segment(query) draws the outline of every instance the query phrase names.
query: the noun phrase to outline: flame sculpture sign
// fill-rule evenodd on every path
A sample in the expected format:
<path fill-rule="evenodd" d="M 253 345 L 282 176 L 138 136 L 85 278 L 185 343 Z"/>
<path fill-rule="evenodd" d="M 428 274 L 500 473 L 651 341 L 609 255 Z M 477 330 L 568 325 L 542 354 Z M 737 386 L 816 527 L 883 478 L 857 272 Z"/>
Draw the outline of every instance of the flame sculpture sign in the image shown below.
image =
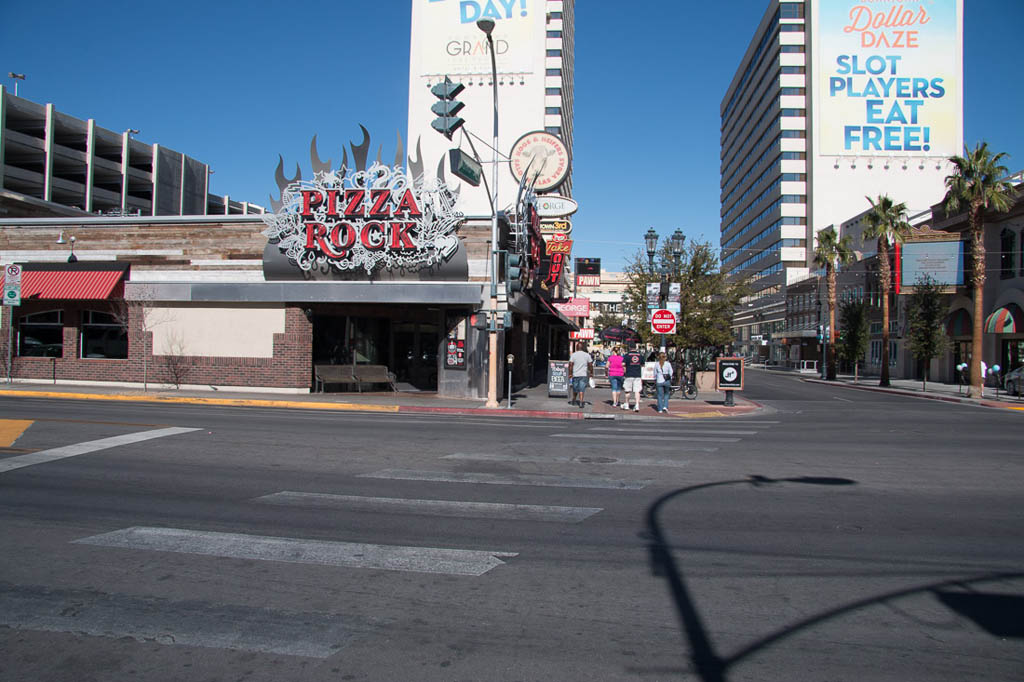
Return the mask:
<path fill-rule="evenodd" d="M 379 269 L 415 270 L 440 264 L 452 257 L 460 244 L 455 232 L 464 219 L 463 214 L 455 210 L 456 196 L 441 179 L 413 183 L 403 169 L 375 163 L 366 169 L 351 171 L 343 166 L 340 171 L 318 170 L 312 181 L 297 180 L 284 187 L 278 212 L 262 216 L 267 226 L 263 233 L 290 261 L 304 271 L 329 268 L 345 271 L 363 269 L 368 275 Z"/>

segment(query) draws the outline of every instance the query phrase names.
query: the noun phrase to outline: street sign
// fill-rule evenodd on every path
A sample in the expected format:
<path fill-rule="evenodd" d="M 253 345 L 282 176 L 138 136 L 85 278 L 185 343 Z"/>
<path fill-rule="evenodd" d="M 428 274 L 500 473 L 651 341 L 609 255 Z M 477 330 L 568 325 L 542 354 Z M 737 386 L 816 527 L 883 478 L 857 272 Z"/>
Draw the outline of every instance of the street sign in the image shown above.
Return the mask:
<path fill-rule="evenodd" d="M 659 309 L 652 313 L 651 323 L 653 332 L 659 334 L 674 334 L 676 330 L 676 319 L 675 315 L 671 310 L 665 309 Z"/>
<path fill-rule="evenodd" d="M 743 359 L 736 357 L 721 357 L 716 359 L 716 390 L 743 390 Z"/>
<path fill-rule="evenodd" d="M 450 170 L 453 174 L 475 187 L 480 185 L 483 171 L 481 164 L 475 159 L 460 149 L 449 149 Z"/>
<path fill-rule="evenodd" d="M 21 289 L 22 269 L 20 265 L 14 264 L 8 264 L 4 270 L 3 304 L 10 306 L 21 306 Z"/>

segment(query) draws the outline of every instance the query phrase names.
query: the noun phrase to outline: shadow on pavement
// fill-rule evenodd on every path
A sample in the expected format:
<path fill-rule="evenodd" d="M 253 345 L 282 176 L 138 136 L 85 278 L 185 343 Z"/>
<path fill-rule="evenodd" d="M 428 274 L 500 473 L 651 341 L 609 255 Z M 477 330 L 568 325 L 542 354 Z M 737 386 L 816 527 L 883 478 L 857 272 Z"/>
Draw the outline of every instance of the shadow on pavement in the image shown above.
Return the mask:
<path fill-rule="evenodd" d="M 839 486 L 857 485 L 852 479 L 829 477 L 795 477 L 775 479 L 752 474 L 748 478 L 705 483 L 676 490 L 662 496 L 648 508 L 646 536 L 649 541 L 649 557 L 652 574 L 667 579 L 688 646 L 692 672 L 703 682 L 725 682 L 730 668 L 757 653 L 797 633 L 863 608 L 900 599 L 917 594 L 931 592 L 942 604 L 972 621 L 994 636 L 1024 638 L 1024 620 L 1019 616 L 1024 610 L 1024 596 L 973 591 L 975 585 L 1005 580 L 1024 578 L 1024 572 L 992 573 L 937 582 L 884 593 L 832 608 L 775 631 L 726 656 L 717 653 L 696 605 L 687 588 L 683 573 L 673 555 L 658 519 L 658 512 L 668 501 L 688 493 L 715 487 L 744 484 L 759 486 L 781 483 Z"/>

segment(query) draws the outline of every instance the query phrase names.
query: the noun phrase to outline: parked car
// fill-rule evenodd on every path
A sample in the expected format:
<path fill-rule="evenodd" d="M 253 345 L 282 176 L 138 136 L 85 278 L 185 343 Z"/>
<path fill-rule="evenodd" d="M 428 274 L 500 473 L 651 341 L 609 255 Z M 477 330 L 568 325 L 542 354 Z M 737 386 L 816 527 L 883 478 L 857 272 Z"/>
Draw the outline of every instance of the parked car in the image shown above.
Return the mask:
<path fill-rule="evenodd" d="M 1020 396 L 1024 387 L 1024 365 L 1006 373 L 1003 380 L 1004 389 L 1010 394 Z"/>

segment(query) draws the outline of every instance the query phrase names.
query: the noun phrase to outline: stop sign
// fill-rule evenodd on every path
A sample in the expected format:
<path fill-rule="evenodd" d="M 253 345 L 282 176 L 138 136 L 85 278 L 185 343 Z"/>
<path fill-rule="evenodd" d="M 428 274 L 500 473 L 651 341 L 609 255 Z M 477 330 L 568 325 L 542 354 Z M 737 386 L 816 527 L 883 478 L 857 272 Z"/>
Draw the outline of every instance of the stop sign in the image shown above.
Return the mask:
<path fill-rule="evenodd" d="M 657 309 L 652 314 L 651 323 L 653 332 L 660 334 L 674 334 L 676 330 L 676 319 L 674 314 L 671 310 L 665 309 Z"/>

